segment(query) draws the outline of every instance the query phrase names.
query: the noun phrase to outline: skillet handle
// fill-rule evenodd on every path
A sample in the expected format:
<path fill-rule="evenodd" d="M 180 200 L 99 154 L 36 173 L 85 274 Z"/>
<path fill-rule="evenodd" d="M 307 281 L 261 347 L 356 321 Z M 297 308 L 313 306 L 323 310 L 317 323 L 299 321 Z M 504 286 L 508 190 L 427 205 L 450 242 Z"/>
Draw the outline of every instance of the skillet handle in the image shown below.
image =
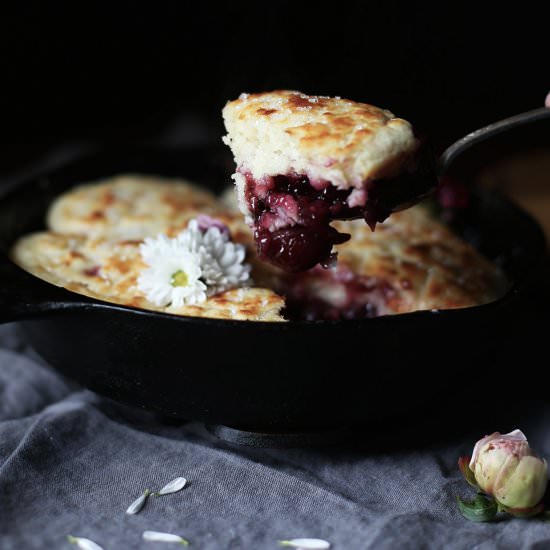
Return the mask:
<path fill-rule="evenodd" d="M 24 271 L 9 260 L 5 255 L 0 252 L 0 324 L 21 320 L 61 310 L 65 310 L 77 304 L 77 302 L 67 298 L 64 294 L 65 290 L 45 282 Z"/>
<path fill-rule="evenodd" d="M 22 279 L 17 267 L 9 261 L 3 254 L 0 258 L 0 324 L 18 320 L 27 316 L 33 308 L 27 296 L 26 285 L 25 279 Z"/>

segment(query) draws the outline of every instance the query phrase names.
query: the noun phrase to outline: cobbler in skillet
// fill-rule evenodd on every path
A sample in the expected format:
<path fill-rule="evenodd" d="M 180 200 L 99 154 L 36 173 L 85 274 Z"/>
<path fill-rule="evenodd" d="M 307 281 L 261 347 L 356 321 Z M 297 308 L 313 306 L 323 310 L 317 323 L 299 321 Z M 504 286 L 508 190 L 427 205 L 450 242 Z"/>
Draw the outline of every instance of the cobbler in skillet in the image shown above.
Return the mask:
<path fill-rule="evenodd" d="M 125 174 L 75 187 L 53 202 L 46 216 L 47 230 L 23 237 L 13 246 L 12 257 L 22 268 L 51 283 L 85 295 L 120 304 L 179 315 L 260 321 L 360 319 L 423 310 L 470 307 L 495 300 L 507 290 L 503 273 L 421 206 L 411 206 L 430 193 L 435 183 L 421 145 L 409 123 L 384 109 L 343 99 L 307 95 L 289 90 L 243 96 L 225 106 L 223 114 L 228 134 L 223 139 L 232 149 L 237 166 L 236 191 L 219 197 L 187 181 L 152 176 Z"/>
<path fill-rule="evenodd" d="M 498 269 L 431 215 L 428 209 L 420 205 L 393 215 L 373 233 L 362 220 L 335 222 L 336 230 L 353 236 L 349 241 L 338 246 L 338 262 L 326 269 L 318 266 L 299 274 L 290 274 L 260 259 L 252 235 L 239 210 L 233 189 L 221 199 L 188 182 L 166 180 L 161 177 L 126 175 L 74 188 L 59 198 L 48 211 L 48 230 L 23 237 L 14 246 L 11 257 L 23 268 L 46 281 L 79 293 L 115 303 L 179 315 L 262 321 L 282 321 L 286 319 L 327 320 L 355 319 L 420 310 L 465 307 L 493 301 L 505 291 L 504 278 Z M 145 265 L 140 250 L 144 238 L 160 234 L 172 239 L 188 226 L 190 221 L 205 214 L 229 229 L 232 240 L 246 247 L 246 261 L 251 265 L 251 280 L 244 285 L 210 296 L 202 303 L 177 307 L 172 305 L 158 306 L 149 300 L 137 283 Z"/>

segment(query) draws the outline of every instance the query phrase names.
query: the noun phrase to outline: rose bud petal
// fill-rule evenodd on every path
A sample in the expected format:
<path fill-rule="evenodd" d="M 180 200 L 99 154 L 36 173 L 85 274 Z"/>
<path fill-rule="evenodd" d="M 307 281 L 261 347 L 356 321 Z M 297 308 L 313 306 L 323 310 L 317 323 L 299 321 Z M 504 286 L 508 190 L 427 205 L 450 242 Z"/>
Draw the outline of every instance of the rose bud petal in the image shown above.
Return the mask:
<path fill-rule="evenodd" d="M 495 439 L 504 439 L 512 441 L 516 441 L 520 442 L 523 441 L 527 443 L 527 439 L 521 430 L 517 429 L 509 433 L 503 435 L 498 432 L 494 432 L 493 434 L 486 436 L 480 440 L 475 444 L 470 463 L 470 469 L 475 472 L 475 464 L 477 460 L 479 453 L 480 449 L 485 446 L 485 444 Z"/>
<path fill-rule="evenodd" d="M 546 489 L 548 478 L 548 471 L 546 461 L 533 456 L 525 456 L 519 462 L 514 470 L 510 472 L 509 477 L 501 480 L 495 491 L 495 499 L 509 509 L 525 509 L 530 508 L 538 504 L 543 497 Z"/>

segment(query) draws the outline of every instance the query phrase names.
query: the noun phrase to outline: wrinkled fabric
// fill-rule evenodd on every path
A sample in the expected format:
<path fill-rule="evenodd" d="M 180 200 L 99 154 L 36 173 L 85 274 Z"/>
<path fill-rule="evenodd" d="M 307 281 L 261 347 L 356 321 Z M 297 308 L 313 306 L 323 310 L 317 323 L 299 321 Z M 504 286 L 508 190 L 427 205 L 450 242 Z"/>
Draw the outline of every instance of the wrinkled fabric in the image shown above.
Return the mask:
<path fill-rule="evenodd" d="M 157 416 L 117 405 L 63 379 L 30 350 L 15 325 L 0 326 L 0 549 L 75 548 L 66 541 L 67 534 L 90 538 L 106 550 L 165 547 L 140 539 L 144 529 L 176 533 L 190 540 L 195 549 L 277 549 L 282 538 L 313 537 L 329 540 L 334 550 L 454 548 L 459 549 L 540 549 L 550 547 L 550 524 L 537 520 L 508 519 L 490 524 L 470 524 L 458 512 L 455 497 L 472 495 L 455 466 L 458 456 L 470 453 L 479 433 L 473 432 L 435 442 L 384 450 L 371 443 L 369 450 L 334 448 L 318 449 L 256 449 L 236 446 L 217 439 L 200 424 L 166 425 Z M 532 403 L 521 424 L 534 448 L 550 457 L 550 404 Z M 151 498 L 139 514 L 129 517 L 124 510 L 146 489 L 157 490 L 177 476 L 186 476 L 189 485 L 177 494 Z M 508 426 L 494 426 L 504 431 Z"/>

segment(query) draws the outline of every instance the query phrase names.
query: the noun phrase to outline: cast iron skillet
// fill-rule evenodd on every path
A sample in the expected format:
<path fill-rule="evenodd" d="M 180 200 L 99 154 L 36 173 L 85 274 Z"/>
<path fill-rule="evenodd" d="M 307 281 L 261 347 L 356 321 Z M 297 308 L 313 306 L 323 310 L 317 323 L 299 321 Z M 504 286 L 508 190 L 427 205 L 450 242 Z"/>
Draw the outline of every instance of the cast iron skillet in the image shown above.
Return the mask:
<path fill-rule="evenodd" d="M 459 310 L 427 311 L 358 321 L 267 323 L 187 318 L 124 307 L 81 296 L 49 284 L 25 272 L 8 260 L 6 253 L 18 237 L 43 227 L 45 212 L 53 198 L 76 184 L 127 171 L 186 177 L 217 190 L 229 184 L 232 161 L 219 150 L 137 150 L 100 152 L 25 182 L 0 200 L 0 322 L 20 321 L 32 345 L 41 356 L 62 373 L 101 394 L 128 404 L 172 416 L 258 431 L 292 431 L 340 428 L 433 406 L 479 384 L 481 375 L 471 378 L 476 366 L 482 366 L 487 377 L 496 377 L 496 368 L 525 344 L 531 317 L 528 296 L 533 288 L 531 277 L 544 255 L 545 245 L 541 230 L 529 216 L 499 195 L 482 189 L 475 190 L 472 207 L 460 217 L 457 229 L 486 255 L 500 263 L 514 285 L 506 296 L 491 304 Z"/>

